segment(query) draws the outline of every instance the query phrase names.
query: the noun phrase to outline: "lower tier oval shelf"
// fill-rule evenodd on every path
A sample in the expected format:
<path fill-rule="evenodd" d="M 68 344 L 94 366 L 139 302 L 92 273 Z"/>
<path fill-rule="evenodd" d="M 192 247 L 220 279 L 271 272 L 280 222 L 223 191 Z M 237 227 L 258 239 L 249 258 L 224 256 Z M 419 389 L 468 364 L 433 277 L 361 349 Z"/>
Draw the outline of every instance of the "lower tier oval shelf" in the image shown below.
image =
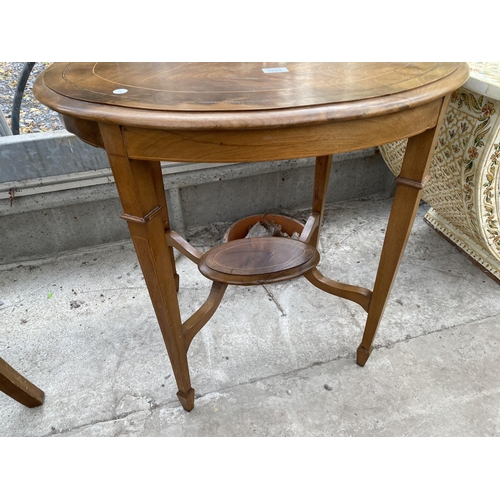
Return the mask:
<path fill-rule="evenodd" d="M 198 266 L 201 274 L 213 281 L 236 285 L 254 285 L 288 280 L 302 275 L 317 265 L 320 259 L 319 254 L 316 248 L 298 240 L 280 237 L 261 237 L 259 238 L 247 238 L 230 241 L 213 248 L 204 254 L 200 259 Z"/>

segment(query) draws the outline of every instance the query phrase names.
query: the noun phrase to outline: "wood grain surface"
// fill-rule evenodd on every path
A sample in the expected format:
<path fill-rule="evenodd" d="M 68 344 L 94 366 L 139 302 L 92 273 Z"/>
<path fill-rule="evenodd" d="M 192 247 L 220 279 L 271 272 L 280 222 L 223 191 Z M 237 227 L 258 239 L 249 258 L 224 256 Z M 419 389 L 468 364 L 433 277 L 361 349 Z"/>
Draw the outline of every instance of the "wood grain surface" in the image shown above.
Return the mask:
<path fill-rule="evenodd" d="M 319 261 L 319 254 L 314 247 L 297 240 L 279 237 L 261 237 L 234 240 L 211 249 L 201 257 L 199 264 L 200 272 L 208 278 L 221 283 L 245 285 L 283 281 L 303 274 L 317 265 Z"/>
<path fill-rule="evenodd" d="M 383 114 L 421 105 L 456 89 L 468 76 L 468 66 L 464 63 L 94 63 L 54 63 L 36 81 L 34 91 L 38 99 L 62 114 L 123 125 L 176 129 L 181 128 L 200 129 L 278 126 L 350 119 Z M 265 73 L 263 69 L 286 68 L 287 72 Z"/>
<path fill-rule="evenodd" d="M 177 395 L 185 410 L 191 411 L 195 403 L 186 354 L 192 339 L 217 309 L 227 285 L 253 285 L 281 281 L 303 275 L 316 287 L 328 293 L 358 303 L 368 314 L 362 340 L 358 348 L 356 362 L 363 367 L 373 349 L 373 342 L 415 218 L 440 128 L 451 93 L 467 81 L 469 69 L 466 63 L 55 63 L 36 80 L 34 91 L 38 99 L 61 114 L 68 129 L 86 142 L 106 149 L 124 212 L 168 352 L 179 391 Z M 316 156 L 315 176 L 311 215 L 300 235 L 300 241 L 283 238 L 232 240 L 202 254 L 170 229 L 160 161 L 236 162 L 276 160 Z M 407 137 L 409 141 L 396 189 L 373 291 L 327 278 L 316 269 L 320 257 L 317 249 L 333 154 L 371 147 Z M 197 264 L 200 272 L 214 282 L 208 300 L 186 321 L 182 323 L 177 294 L 179 283 L 172 252 L 173 246 Z M 237 224 L 233 235 L 241 232 Z"/>
<path fill-rule="evenodd" d="M 44 392 L 19 373 L 7 363 L 4 359 L 0 358 L 0 390 L 9 396 L 27 407 L 32 408 L 43 404 L 45 397 Z"/>
<path fill-rule="evenodd" d="M 439 80 L 453 73 L 458 65 L 451 63 L 203 63 L 149 63 L 97 62 L 93 63 L 57 63 L 50 68 L 44 77 L 46 85 L 55 91 L 71 98 L 89 102 L 111 104 L 133 108 L 169 111 L 204 111 L 223 110 L 227 111 L 277 109 L 305 106 L 311 106 L 364 99 L 411 90 Z M 286 72 L 265 73 L 263 69 L 273 69 L 286 68 Z"/>

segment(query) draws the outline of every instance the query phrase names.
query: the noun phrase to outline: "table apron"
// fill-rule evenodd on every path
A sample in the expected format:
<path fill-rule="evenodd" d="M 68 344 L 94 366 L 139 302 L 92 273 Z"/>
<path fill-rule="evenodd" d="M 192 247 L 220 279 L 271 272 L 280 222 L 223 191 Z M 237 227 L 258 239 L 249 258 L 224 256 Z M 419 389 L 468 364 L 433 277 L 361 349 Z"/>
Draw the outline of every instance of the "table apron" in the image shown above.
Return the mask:
<path fill-rule="evenodd" d="M 122 133 L 128 157 L 132 159 L 172 161 L 217 162 L 246 162 L 279 160 L 336 154 L 372 147 L 419 134 L 435 126 L 441 108 L 442 98 L 425 105 L 392 114 L 350 121 L 330 122 L 315 125 L 280 128 L 236 130 L 167 130 L 122 126 Z"/>

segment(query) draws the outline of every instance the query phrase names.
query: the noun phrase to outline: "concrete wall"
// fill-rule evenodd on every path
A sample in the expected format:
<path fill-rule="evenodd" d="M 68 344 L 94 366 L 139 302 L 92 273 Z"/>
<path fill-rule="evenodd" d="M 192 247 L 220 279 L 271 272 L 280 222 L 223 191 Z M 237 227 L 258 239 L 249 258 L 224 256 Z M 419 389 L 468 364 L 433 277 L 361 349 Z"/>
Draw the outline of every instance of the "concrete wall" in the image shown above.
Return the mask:
<path fill-rule="evenodd" d="M 51 256 L 63 252 L 129 239 L 126 222 L 120 219 L 121 209 L 115 186 L 104 152 L 83 143 L 66 131 L 28 136 L 15 136 L 0 138 L 0 171 L 2 175 L 0 185 L 0 265 L 9 264 Z M 162 164 L 172 226 L 180 232 L 215 222 L 232 222 L 244 216 L 271 211 L 281 213 L 310 206 L 313 182 L 314 158 L 296 160 L 229 165 L 213 164 Z M 393 176 L 375 149 L 335 156 L 327 201 L 333 202 L 375 195 L 392 196 L 394 180 Z"/>
<path fill-rule="evenodd" d="M 85 143 L 66 131 L 56 131 L 47 133 L 25 134 L 0 137 L 0 184 L 10 182 L 49 177 L 73 173 L 96 170 L 108 167 L 106 153 Z"/>

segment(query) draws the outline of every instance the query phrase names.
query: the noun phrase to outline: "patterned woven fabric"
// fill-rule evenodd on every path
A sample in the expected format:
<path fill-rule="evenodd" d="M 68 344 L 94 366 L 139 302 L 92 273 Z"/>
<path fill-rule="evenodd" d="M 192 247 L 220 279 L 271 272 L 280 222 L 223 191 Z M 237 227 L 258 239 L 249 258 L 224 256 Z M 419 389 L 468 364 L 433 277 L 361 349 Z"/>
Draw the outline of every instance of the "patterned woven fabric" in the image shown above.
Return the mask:
<path fill-rule="evenodd" d="M 471 63 L 471 79 L 462 87 L 453 93 L 448 107 L 431 164 L 430 177 L 423 194 L 424 201 L 432 207 L 439 218 L 441 226 L 449 226 L 449 231 L 460 241 L 454 241 L 478 261 L 478 251 L 491 262 L 500 279 L 500 227 L 499 223 L 500 191 L 500 100 L 488 96 L 488 89 L 492 95 L 497 95 L 500 88 L 500 63 Z M 380 146 L 381 155 L 395 176 L 399 175 L 407 142 L 406 140 Z M 485 89 L 485 96 L 468 88 L 478 88 L 481 84 Z"/>

